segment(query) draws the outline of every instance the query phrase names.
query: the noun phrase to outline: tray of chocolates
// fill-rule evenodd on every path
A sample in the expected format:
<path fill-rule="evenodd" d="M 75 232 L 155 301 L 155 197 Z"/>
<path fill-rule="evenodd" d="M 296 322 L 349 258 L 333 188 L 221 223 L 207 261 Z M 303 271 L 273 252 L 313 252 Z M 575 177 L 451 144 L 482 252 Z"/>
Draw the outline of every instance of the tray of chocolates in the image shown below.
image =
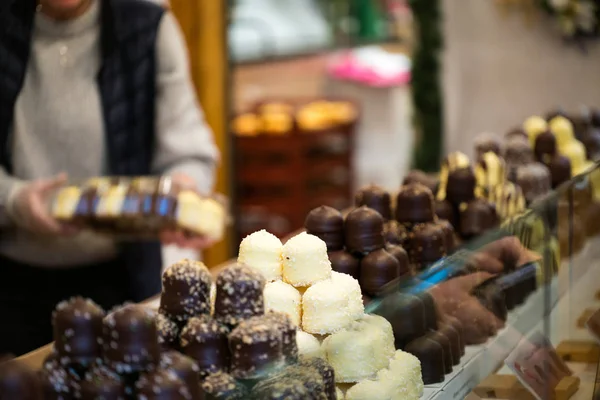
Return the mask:
<path fill-rule="evenodd" d="M 58 220 L 66 224 L 124 238 L 156 238 L 163 230 L 180 230 L 190 235 L 201 235 L 214 240 L 221 240 L 228 221 L 225 200 L 219 196 L 207 197 L 200 196 L 196 191 L 180 186 L 169 177 L 99 177 L 90 179 L 79 184 L 70 184 L 58 190 L 50 205 L 52 215 Z"/>

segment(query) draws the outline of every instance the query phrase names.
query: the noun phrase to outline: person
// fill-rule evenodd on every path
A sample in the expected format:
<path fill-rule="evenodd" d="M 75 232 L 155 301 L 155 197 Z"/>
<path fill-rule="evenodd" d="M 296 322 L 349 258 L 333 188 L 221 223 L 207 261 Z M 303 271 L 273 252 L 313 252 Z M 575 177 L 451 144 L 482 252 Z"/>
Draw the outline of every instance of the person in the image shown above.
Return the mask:
<path fill-rule="evenodd" d="M 51 314 L 57 303 L 76 295 L 91 298 L 107 310 L 126 301 L 141 301 L 160 292 L 161 242 L 123 242 L 59 224 L 49 213 L 47 204 L 55 190 L 68 180 L 76 182 L 95 176 L 130 176 L 165 175 L 182 185 L 193 186 L 201 193 L 211 193 L 219 154 L 196 98 L 190 75 L 185 41 L 174 16 L 155 2 L 144 0 L 1 0 L 0 5 L 0 317 L 0 353 L 22 354 L 52 341 Z M 177 232 L 163 232 L 162 243 L 202 249 L 211 244 L 203 238 L 188 238 Z"/>

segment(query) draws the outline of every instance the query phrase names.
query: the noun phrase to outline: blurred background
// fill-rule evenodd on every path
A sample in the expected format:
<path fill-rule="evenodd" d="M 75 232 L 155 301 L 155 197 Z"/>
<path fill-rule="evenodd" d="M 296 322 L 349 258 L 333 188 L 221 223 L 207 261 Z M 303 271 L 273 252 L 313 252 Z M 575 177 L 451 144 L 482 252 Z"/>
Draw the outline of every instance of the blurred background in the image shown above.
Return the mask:
<path fill-rule="evenodd" d="M 264 228 L 282 237 L 301 226 L 306 212 L 316 205 L 328 204 L 341 209 L 350 205 L 354 189 L 372 183 L 394 191 L 412 167 L 437 172 L 442 156 L 451 151 L 462 151 L 471 157 L 474 137 L 486 131 L 502 134 L 521 124 L 526 117 L 559 108 L 578 113 L 584 105 L 600 105 L 600 87 L 597 83 L 600 64 L 600 52 L 595 37 L 598 30 L 598 5 L 596 0 L 559 1 L 513 0 L 239 0 L 201 2 L 190 0 L 171 0 L 171 6 L 183 27 L 189 45 L 195 81 L 204 107 L 225 158 L 219 174 L 219 190 L 230 196 L 236 221 L 228 240 L 204 256 L 210 265 L 227 259 L 245 234 Z"/>

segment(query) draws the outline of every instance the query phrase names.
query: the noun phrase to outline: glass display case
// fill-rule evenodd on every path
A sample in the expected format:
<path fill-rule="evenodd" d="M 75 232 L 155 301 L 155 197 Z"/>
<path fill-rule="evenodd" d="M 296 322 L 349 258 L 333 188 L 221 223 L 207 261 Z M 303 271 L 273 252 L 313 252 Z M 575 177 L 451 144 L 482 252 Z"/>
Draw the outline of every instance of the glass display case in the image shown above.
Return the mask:
<path fill-rule="evenodd" d="M 597 201 L 600 164 L 595 163 L 581 174 L 573 178 L 530 206 L 526 212 L 505 222 L 501 227 L 460 245 L 454 253 L 440 260 L 414 277 L 394 281 L 366 306 L 366 311 L 387 317 L 394 329 L 396 346 L 418 355 L 422 364 L 425 387 L 422 399 L 503 398 L 558 398 L 591 399 L 597 396 L 595 387 L 600 351 L 597 312 L 600 308 L 600 284 L 597 279 L 599 268 L 600 205 Z M 466 347 L 445 343 L 437 338 L 455 318 L 460 321 Z M 449 348 L 453 359 L 444 361 Z"/>

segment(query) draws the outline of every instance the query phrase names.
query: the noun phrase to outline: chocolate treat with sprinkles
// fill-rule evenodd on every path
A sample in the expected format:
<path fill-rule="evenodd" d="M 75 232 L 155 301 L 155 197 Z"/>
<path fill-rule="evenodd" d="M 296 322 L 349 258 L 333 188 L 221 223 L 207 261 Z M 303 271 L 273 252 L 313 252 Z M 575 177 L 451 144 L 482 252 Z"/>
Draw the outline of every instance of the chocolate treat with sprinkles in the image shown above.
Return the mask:
<path fill-rule="evenodd" d="M 419 271 L 431 265 L 446 255 L 446 235 L 443 228 L 434 223 L 428 223 L 426 224 L 420 224 L 415 226 L 411 234 L 408 249 L 409 258 L 416 269 Z"/>
<path fill-rule="evenodd" d="M 265 318 L 268 322 L 278 326 L 281 332 L 282 351 L 287 364 L 292 364 L 298 362 L 298 348 L 296 338 L 297 327 L 293 323 L 290 317 L 284 313 L 273 311 L 271 311 L 265 314 Z"/>
<path fill-rule="evenodd" d="M 202 383 L 201 387 L 204 392 L 206 400 L 243 400 L 248 398 L 248 391 L 246 387 L 237 381 L 229 374 L 222 372 L 218 372 L 208 376 Z"/>
<path fill-rule="evenodd" d="M 123 379 L 113 371 L 103 365 L 97 364 L 92 367 L 86 374 L 81 384 L 77 398 L 84 400 L 94 400 L 98 399 L 109 400 L 125 400 L 131 396 Z"/>
<path fill-rule="evenodd" d="M 229 336 L 229 346 L 231 354 L 231 375 L 239 379 L 255 379 L 267 376 L 282 367 L 285 363 L 285 359 L 282 348 L 282 336 L 280 326 L 272 322 L 271 318 L 263 316 L 259 316 L 244 321 L 239 324 L 237 328 L 233 330 Z"/>
<path fill-rule="evenodd" d="M 61 365 L 57 358 L 48 360 L 45 362 L 39 375 L 44 395 L 44 400 L 70 400 L 76 398 L 76 394 L 79 390 L 79 379 L 72 370 Z"/>
<path fill-rule="evenodd" d="M 172 265 L 164 272 L 162 277 L 163 289 L 161 294 L 160 307 L 160 311 L 172 320 L 182 325 L 186 323 L 189 318 L 203 314 L 210 314 L 210 290 L 212 282 L 212 277 L 207 267 L 201 262 L 186 259 Z"/>
<path fill-rule="evenodd" d="M 304 400 L 310 398 L 310 394 L 301 381 L 293 378 L 271 378 L 258 383 L 252 390 L 250 396 L 251 400 Z"/>
<path fill-rule="evenodd" d="M 435 212 L 438 218 L 440 219 L 449 221 L 452 226 L 456 226 L 457 220 L 457 211 L 453 205 L 446 199 L 444 200 L 436 200 L 435 205 Z"/>
<path fill-rule="evenodd" d="M 319 400 L 323 400 L 327 399 L 326 385 L 321 375 L 317 369 L 298 365 L 293 365 L 285 368 L 281 373 L 277 375 L 276 379 L 295 379 L 301 381 L 306 389 L 308 390 L 309 396 L 305 399 Z"/>
<path fill-rule="evenodd" d="M 198 366 L 194 360 L 176 351 L 162 353 L 159 365 L 160 369 L 171 371 L 185 384 L 189 391 L 192 400 L 202 400 L 203 398 L 199 383 L 200 379 L 200 371 Z"/>
<path fill-rule="evenodd" d="M 403 225 L 394 220 L 392 220 L 385 223 L 384 228 L 384 238 L 385 242 L 391 244 L 395 245 L 404 246 L 408 239 L 408 232 L 407 228 Z"/>
<path fill-rule="evenodd" d="M 190 319 L 184 328 L 181 333 L 181 346 L 182 352 L 195 361 L 198 366 L 201 377 L 220 371 L 227 371 L 229 366 L 230 356 L 227 336 L 229 332 L 225 327 L 209 316 L 204 315 Z"/>
<path fill-rule="evenodd" d="M 119 373 L 133 373 L 147 370 L 158 362 L 160 354 L 160 346 L 158 342 L 158 335 L 155 321 L 156 313 L 146 307 L 138 305 L 127 305 L 109 314 L 104 320 L 103 337 L 103 349 L 104 359 L 108 366 Z"/>
<path fill-rule="evenodd" d="M 180 330 L 177 324 L 173 321 L 163 314 L 159 312 L 156 316 L 156 324 L 158 335 L 158 340 L 161 347 L 163 351 L 174 350 L 179 350 L 179 338 Z"/>
<path fill-rule="evenodd" d="M 345 231 L 346 249 L 350 252 L 356 254 L 365 254 L 384 247 L 385 243 L 383 235 L 383 229 L 384 221 L 381 215 L 376 211 L 365 206 L 362 206 L 350 212 L 346 217 L 344 227 Z"/>
<path fill-rule="evenodd" d="M 299 361 L 299 365 L 308 368 L 312 368 L 316 370 L 321 376 L 324 382 L 325 393 L 327 400 L 336 400 L 336 396 L 335 375 L 333 367 L 324 360 L 324 359 L 316 357 L 310 357 L 302 356 Z"/>
<path fill-rule="evenodd" d="M 41 382 L 36 372 L 29 368 L 22 362 L 15 360 L 0 361 L 0 399 L 5 400 L 17 399 L 24 400 L 44 400 Z"/>
<path fill-rule="evenodd" d="M 233 328 L 246 319 L 264 314 L 264 302 L 263 291 L 266 283 L 263 275 L 259 272 L 245 265 L 239 263 L 228 267 L 219 273 L 216 282 L 216 294 L 214 315 L 217 320 L 228 327 Z"/>
<path fill-rule="evenodd" d="M 184 382 L 173 372 L 160 369 L 158 369 L 148 373 L 142 374 L 140 378 L 135 384 L 137 398 L 147 400 L 193 400 L 188 388 Z"/>
<path fill-rule="evenodd" d="M 101 356 L 101 346 L 98 341 L 102 336 L 102 323 L 105 313 L 100 307 L 91 300 L 78 297 L 74 297 L 57 305 L 52 317 L 53 329 L 55 344 L 55 349 L 60 359 L 61 363 L 65 365 L 77 364 L 83 366 L 88 366 Z"/>

